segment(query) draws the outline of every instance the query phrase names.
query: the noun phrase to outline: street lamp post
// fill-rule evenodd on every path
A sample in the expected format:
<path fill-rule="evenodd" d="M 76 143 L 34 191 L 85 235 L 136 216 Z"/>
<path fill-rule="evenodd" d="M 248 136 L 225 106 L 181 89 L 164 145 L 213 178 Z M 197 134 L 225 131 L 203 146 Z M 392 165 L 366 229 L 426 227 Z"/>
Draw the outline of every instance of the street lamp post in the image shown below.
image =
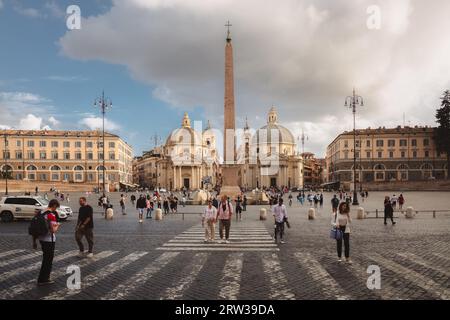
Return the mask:
<path fill-rule="evenodd" d="M 102 116 L 102 140 L 103 162 L 102 167 L 103 176 L 102 180 L 103 196 L 104 198 L 106 196 L 105 191 L 105 183 L 106 171 L 105 156 L 106 158 L 105 151 L 105 118 L 106 110 L 110 108 L 112 108 L 112 102 L 107 98 L 105 98 L 104 91 L 103 91 L 101 97 L 96 99 L 94 102 L 94 107 L 100 107 L 101 112 Z"/>
<path fill-rule="evenodd" d="M 359 205 L 358 198 L 357 188 L 356 175 L 356 106 L 358 105 L 362 107 L 363 105 L 364 107 L 363 98 L 355 93 L 355 89 L 353 89 L 353 95 L 351 96 L 347 96 L 345 102 L 345 106 L 350 108 L 352 109 L 353 117 L 353 136 L 354 140 L 353 155 L 353 200 L 352 204 L 355 205 Z"/>

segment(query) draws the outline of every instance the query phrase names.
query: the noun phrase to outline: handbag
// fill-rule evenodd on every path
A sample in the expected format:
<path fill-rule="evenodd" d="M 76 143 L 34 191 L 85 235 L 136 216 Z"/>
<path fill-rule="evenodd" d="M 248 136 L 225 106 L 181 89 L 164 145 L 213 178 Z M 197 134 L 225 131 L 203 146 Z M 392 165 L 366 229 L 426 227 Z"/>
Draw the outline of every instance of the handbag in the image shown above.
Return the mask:
<path fill-rule="evenodd" d="M 341 240 L 343 236 L 342 231 L 339 229 L 338 229 L 336 225 L 334 225 L 331 230 L 330 233 L 330 238 L 337 240 Z M 335 219 L 335 224 L 337 219 L 337 214 L 336 212 Z"/>

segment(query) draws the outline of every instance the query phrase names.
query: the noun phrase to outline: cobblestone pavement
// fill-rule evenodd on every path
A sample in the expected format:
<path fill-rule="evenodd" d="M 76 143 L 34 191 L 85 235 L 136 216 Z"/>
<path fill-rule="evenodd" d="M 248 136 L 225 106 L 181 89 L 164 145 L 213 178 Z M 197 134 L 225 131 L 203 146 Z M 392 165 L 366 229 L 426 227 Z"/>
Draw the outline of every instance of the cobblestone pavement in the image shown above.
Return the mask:
<path fill-rule="evenodd" d="M 289 210 L 291 228 L 286 230 L 286 244 L 273 244 L 273 220 L 259 221 L 259 209 L 266 206 L 249 206 L 241 221 L 232 221 L 230 244 L 204 243 L 199 214 L 201 206 L 180 207 L 179 214 L 168 215 L 162 221 L 146 220 L 140 225 L 134 210 L 130 207 L 125 217 L 116 212 L 113 220 L 105 221 L 99 212 L 95 216 L 95 258 L 78 258 L 74 237 L 75 217 L 64 222 L 57 239 L 57 249 L 52 276 L 56 283 L 48 287 L 37 287 L 35 282 L 40 264 L 40 252 L 31 250 L 31 241 L 27 233 L 28 221 L 18 221 L 0 225 L 0 299 L 252 299 L 450 299 L 450 213 L 438 214 L 435 219 L 429 214 L 420 214 L 413 219 L 397 218 L 397 225 L 383 225 L 382 219 L 357 220 L 354 211 L 351 232 L 351 254 L 353 265 L 337 261 L 335 241 L 329 239 L 330 222 L 329 195 L 327 195 L 324 209 L 319 209 L 315 220 L 307 220 L 308 207 L 295 203 Z M 429 209 L 430 203 L 436 204 L 435 209 L 450 209 L 449 193 L 429 193 L 418 199 L 414 197 L 416 209 Z M 66 270 L 71 264 L 81 267 L 82 285 L 80 290 L 68 290 L 66 284 L 68 277 Z M 369 290 L 366 285 L 369 275 L 366 269 L 371 265 L 379 266 L 381 273 L 381 289 Z M 383 195 L 373 193 L 365 204 L 372 210 L 376 208 Z M 71 198 L 72 206 L 76 198 L 74 193 Z M 116 193 L 111 199 L 118 201 Z M 185 213 L 184 221 L 181 212 Z"/>

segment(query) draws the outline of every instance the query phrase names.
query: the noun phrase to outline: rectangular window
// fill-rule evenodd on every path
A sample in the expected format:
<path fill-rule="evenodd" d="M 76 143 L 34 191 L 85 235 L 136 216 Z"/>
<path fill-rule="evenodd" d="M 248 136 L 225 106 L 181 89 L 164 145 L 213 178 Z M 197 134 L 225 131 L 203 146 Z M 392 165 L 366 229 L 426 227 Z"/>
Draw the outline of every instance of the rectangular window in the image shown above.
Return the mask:
<path fill-rule="evenodd" d="M 429 151 L 425 151 L 424 154 L 425 158 L 429 158 Z"/>
<path fill-rule="evenodd" d="M 81 148 L 81 141 L 76 141 L 75 144 L 76 149 L 77 148 Z"/>
<path fill-rule="evenodd" d="M 64 160 L 70 160 L 70 152 L 64 152 Z"/>
<path fill-rule="evenodd" d="M 109 148 L 115 148 L 115 142 L 109 142 Z"/>
<path fill-rule="evenodd" d="M 371 158 L 371 152 L 366 152 L 366 156 L 367 158 Z"/>
<path fill-rule="evenodd" d="M 382 140 L 376 140 L 376 146 L 379 147 L 383 147 L 384 145 L 384 141 Z"/>
<path fill-rule="evenodd" d="M 63 147 L 66 148 L 70 148 L 70 142 L 68 141 L 64 141 L 63 143 Z"/>
<path fill-rule="evenodd" d="M 360 153 L 358 151 L 355 153 L 355 157 L 358 158 L 360 157 Z"/>
<path fill-rule="evenodd" d="M 395 147 L 395 140 L 390 139 L 389 141 L 388 139 L 388 147 Z"/>
<path fill-rule="evenodd" d="M 406 156 L 404 151 L 402 151 L 401 154 L 401 158 L 405 158 L 405 156 Z"/>
<path fill-rule="evenodd" d="M 407 145 L 407 140 L 405 139 L 401 139 L 400 142 L 400 146 L 402 147 L 406 147 Z"/>
<path fill-rule="evenodd" d="M 378 152 L 378 158 L 382 158 L 382 152 Z"/>
<path fill-rule="evenodd" d="M 46 181 L 47 179 L 47 175 L 45 174 L 40 174 L 40 178 L 38 178 L 42 181 Z"/>
<path fill-rule="evenodd" d="M 366 140 L 366 147 L 370 147 L 371 145 L 371 141 L 370 140 Z"/>
<path fill-rule="evenodd" d="M 411 141 L 411 145 L 414 147 L 418 146 L 417 145 L 417 140 L 416 139 L 412 139 Z"/>
<path fill-rule="evenodd" d="M 51 147 L 54 148 L 58 148 L 58 141 L 52 141 L 51 143 Z"/>
<path fill-rule="evenodd" d="M 86 141 L 86 147 L 88 148 L 92 148 L 93 146 L 93 142 L 92 141 L 88 141 L 87 143 Z"/>
<path fill-rule="evenodd" d="M 58 152 L 54 151 L 52 153 L 52 159 L 54 160 L 58 160 Z"/>
<path fill-rule="evenodd" d="M 34 141 L 30 140 L 28 141 L 27 142 L 27 146 L 30 147 L 34 147 Z"/>
<path fill-rule="evenodd" d="M 389 158 L 393 158 L 394 156 L 394 154 L 391 150 L 389 153 Z"/>
<path fill-rule="evenodd" d="M 78 160 L 82 160 L 82 154 L 80 152 L 76 152 L 75 155 L 75 159 Z"/>
<path fill-rule="evenodd" d="M 39 155 L 40 156 L 40 160 L 46 160 L 46 152 L 40 152 Z"/>
<path fill-rule="evenodd" d="M 16 144 L 17 147 L 21 147 L 21 142 L 22 141 L 18 140 L 17 139 Z"/>
<path fill-rule="evenodd" d="M 99 153 L 99 160 L 103 160 L 104 156 L 103 158 L 103 153 Z"/>
<path fill-rule="evenodd" d="M 94 181 L 94 175 L 91 173 L 90 172 L 87 176 L 87 180 L 90 181 Z"/>
<path fill-rule="evenodd" d="M 412 157 L 415 158 L 417 158 L 417 151 L 413 151 Z"/>
<path fill-rule="evenodd" d="M 52 173 L 51 178 L 52 181 L 58 181 L 59 179 L 59 173 Z"/>
<path fill-rule="evenodd" d="M 46 141 L 40 141 L 39 145 L 41 148 L 45 148 L 47 144 L 46 145 Z"/>
<path fill-rule="evenodd" d="M 81 173 L 75 173 L 75 181 L 83 181 L 83 174 Z"/>
<path fill-rule="evenodd" d="M 87 155 L 87 159 L 89 160 L 93 160 L 93 153 L 92 152 L 88 152 Z"/>
<path fill-rule="evenodd" d="M 359 148 L 360 146 L 360 140 L 356 140 L 355 142 L 356 148 Z"/>
<path fill-rule="evenodd" d="M 28 159 L 32 159 L 31 160 L 35 159 L 35 155 L 33 151 L 28 151 Z"/>
<path fill-rule="evenodd" d="M 22 151 L 16 151 L 16 159 L 22 159 L 23 157 Z"/>
<path fill-rule="evenodd" d="M 3 159 L 10 159 L 10 152 L 8 151 L 3 151 Z"/>
<path fill-rule="evenodd" d="M 425 146 L 429 146 L 429 139 L 424 139 L 423 142 L 424 147 Z"/>

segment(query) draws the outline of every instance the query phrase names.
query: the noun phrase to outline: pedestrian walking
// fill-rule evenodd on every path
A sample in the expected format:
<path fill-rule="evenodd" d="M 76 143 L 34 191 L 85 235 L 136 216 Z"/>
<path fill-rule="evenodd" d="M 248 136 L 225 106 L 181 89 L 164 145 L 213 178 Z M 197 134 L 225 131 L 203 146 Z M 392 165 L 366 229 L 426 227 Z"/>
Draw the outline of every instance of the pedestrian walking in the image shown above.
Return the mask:
<path fill-rule="evenodd" d="M 243 201 L 242 205 L 243 211 L 246 211 L 247 209 L 247 200 L 248 202 L 246 195 L 243 196 Z"/>
<path fill-rule="evenodd" d="M 133 193 L 130 198 L 131 202 L 133 206 L 135 205 L 136 197 Z"/>
<path fill-rule="evenodd" d="M 79 257 L 85 257 L 84 246 L 82 240 L 85 236 L 88 244 L 88 248 L 87 257 L 93 257 L 93 249 L 94 239 L 93 230 L 94 226 L 93 219 L 93 209 L 87 202 L 86 197 L 80 197 L 79 202 L 79 206 L 80 204 L 78 219 L 75 234 L 75 238 L 79 248 Z"/>
<path fill-rule="evenodd" d="M 284 234 L 284 225 L 287 221 L 287 210 L 284 204 L 283 203 L 283 198 L 280 198 L 277 205 L 273 206 L 273 210 L 272 208 L 274 218 L 275 230 L 274 237 L 275 243 L 278 243 L 277 239 L 279 233 L 280 239 L 280 243 L 284 245 L 285 242 L 283 238 Z"/>
<path fill-rule="evenodd" d="M 319 197 L 319 203 L 321 210 L 323 207 L 324 197 L 322 193 L 321 193 Z"/>
<path fill-rule="evenodd" d="M 70 203 L 70 195 L 68 194 L 67 193 L 66 198 L 67 203 Z"/>
<path fill-rule="evenodd" d="M 217 209 L 213 206 L 212 205 L 212 200 L 210 199 L 209 198 L 207 207 L 206 207 L 202 216 L 202 226 L 204 227 L 205 231 L 205 235 L 204 242 L 214 242 L 215 240 L 215 226 L 217 213 Z"/>
<path fill-rule="evenodd" d="M 163 205 L 164 213 L 165 215 L 169 214 L 169 202 L 167 198 L 165 196 L 163 200 Z"/>
<path fill-rule="evenodd" d="M 219 220 L 219 233 L 221 241 L 221 243 L 229 243 L 229 239 L 231 223 L 231 219 L 233 212 L 233 207 L 228 198 L 226 195 L 222 195 L 221 200 L 218 207 L 216 220 Z M 224 229 L 225 231 L 225 241 L 224 238 Z"/>
<path fill-rule="evenodd" d="M 337 210 L 340 202 L 339 199 L 338 199 L 336 194 L 335 194 L 332 199 L 331 202 L 332 207 L 332 211 L 333 213 L 337 213 Z"/>
<path fill-rule="evenodd" d="M 35 194 L 37 197 L 39 190 L 38 186 L 37 185 L 35 188 Z"/>
<path fill-rule="evenodd" d="M 388 196 L 386 196 L 384 202 L 384 225 L 387 225 L 387 219 L 390 219 L 393 226 L 394 225 L 397 223 L 394 220 L 393 216 L 394 208 L 393 210 L 391 199 L 390 200 Z"/>
<path fill-rule="evenodd" d="M 154 205 L 154 202 L 147 198 L 146 203 L 146 219 L 152 219 L 152 213 Z"/>
<path fill-rule="evenodd" d="M 398 199 L 395 194 L 394 194 L 391 199 L 391 203 L 394 210 L 397 208 L 397 203 Z"/>
<path fill-rule="evenodd" d="M 342 260 L 342 243 L 344 243 L 344 255 L 347 263 L 351 263 L 350 256 L 350 225 L 351 221 L 350 212 L 350 206 L 346 202 L 342 202 L 338 208 L 338 212 L 334 213 L 333 214 L 332 224 L 341 231 L 342 237 L 337 237 L 337 249 L 338 261 L 341 262 Z"/>
<path fill-rule="evenodd" d="M 126 215 L 126 208 L 125 204 L 126 198 L 124 195 L 125 194 L 121 194 L 120 202 L 121 212 L 122 210 L 122 215 Z"/>
<path fill-rule="evenodd" d="M 238 198 L 236 200 L 236 221 L 242 221 L 242 201 L 239 195 Z"/>
<path fill-rule="evenodd" d="M 37 283 L 39 286 L 44 285 L 52 284 L 53 282 L 50 277 L 51 274 L 56 242 L 56 234 L 59 229 L 60 225 L 57 221 L 57 210 L 60 206 L 58 200 L 53 199 L 49 202 L 48 206 L 44 212 L 38 212 L 31 222 L 29 232 L 33 237 L 33 248 L 37 250 L 37 245 L 36 240 L 39 240 L 43 254 L 42 258 L 42 262 Z"/>
<path fill-rule="evenodd" d="M 139 222 L 142 223 L 143 221 L 143 216 L 144 212 L 146 209 L 146 199 L 144 195 L 142 193 L 136 203 L 136 208 L 138 212 Z"/>
<path fill-rule="evenodd" d="M 405 200 L 403 194 L 400 194 L 399 199 L 398 197 L 399 209 L 402 210 L 403 208 L 403 204 L 404 206 Z"/>

